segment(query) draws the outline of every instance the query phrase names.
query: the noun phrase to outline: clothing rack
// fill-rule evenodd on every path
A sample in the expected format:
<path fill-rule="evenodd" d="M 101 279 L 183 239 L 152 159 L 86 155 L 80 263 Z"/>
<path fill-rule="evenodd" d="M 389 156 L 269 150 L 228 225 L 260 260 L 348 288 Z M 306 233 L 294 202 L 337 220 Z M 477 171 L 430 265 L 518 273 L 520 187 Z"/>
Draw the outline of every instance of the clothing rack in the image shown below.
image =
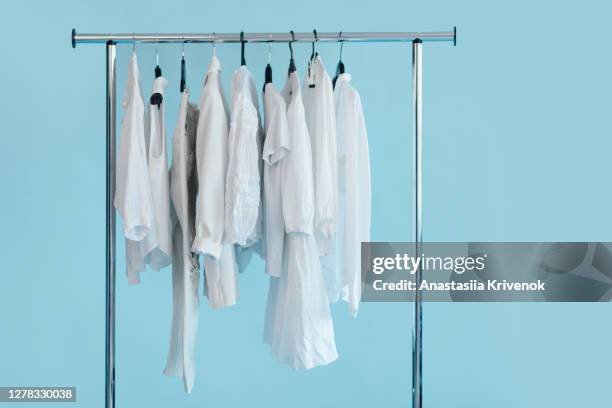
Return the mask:
<path fill-rule="evenodd" d="M 456 45 L 457 31 L 455 26 L 452 31 L 418 32 L 329 32 L 295 33 L 291 31 L 287 33 L 206 33 L 144 34 L 140 33 L 110 34 L 82 34 L 73 29 L 71 33 L 71 42 L 73 49 L 78 44 L 106 44 L 106 257 L 106 297 L 105 408 L 115 408 L 115 301 L 116 259 L 115 246 L 116 238 L 114 198 L 115 191 L 116 129 L 116 44 L 145 43 L 249 43 L 334 42 L 412 42 L 413 109 L 414 127 L 414 189 L 415 253 L 420 254 L 422 243 L 422 63 L 422 46 L 424 42 L 451 42 Z M 413 338 L 412 347 L 413 353 L 412 408 L 422 408 L 422 294 L 418 288 L 415 292 Z M 415 275 L 417 289 L 422 279 L 422 269 L 418 266 Z"/>

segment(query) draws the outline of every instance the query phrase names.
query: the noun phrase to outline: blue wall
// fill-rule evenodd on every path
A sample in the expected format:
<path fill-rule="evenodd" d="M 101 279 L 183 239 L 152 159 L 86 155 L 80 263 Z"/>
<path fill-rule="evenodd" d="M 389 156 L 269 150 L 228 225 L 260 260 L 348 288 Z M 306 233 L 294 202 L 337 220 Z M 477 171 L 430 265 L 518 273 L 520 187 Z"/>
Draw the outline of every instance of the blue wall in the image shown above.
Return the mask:
<path fill-rule="evenodd" d="M 73 26 L 82 32 L 198 32 L 348 30 L 352 31 L 436 30 L 459 26 L 459 45 L 427 44 L 424 51 L 425 127 L 425 238 L 429 240 L 610 240 L 612 228 L 610 180 L 612 61 L 608 39 L 610 5 L 603 1 L 564 2 L 394 1 L 221 2 L 117 1 L 66 1 L 5 3 L 0 17 L 1 139 L 0 171 L 4 194 L 0 203 L 3 270 L 0 274 L 0 385 L 77 385 L 79 408 L 103 405 L 104 296 L 104 47 L 84 45 L 72 50 L 68 33 Z M 257 263 L 241 278 L 241 302 L 232 309 L 212 312 L 204 303 L 201 314 L 196 387 L 192 396 L 184 396 L 180 381 L 161 375 L 168 343 L 171 307 L 170 270 L 146 274 L 142 286 L 128 287 L 124 275 L 118 276 L 117 369 L 117 406 L 180 407 L 333 407 L 409 407 L 411 376 L 411 306 L 407 304 L 364 304 L 356 321 L 347 317 L 346 304 L 333 308 L 340 359 L 330 366 L 298 373 L 276 363 L 260 341 L 267 281 Z M 564 407 L 609 405 L 609 368 L 612 364 L 611 304 L 426 304 L 425 309 L 425 407 Z M 378 241 L 411 239 L 411 90 L 409 45 L 345 45 L 343 58 L 362 96 L 370 138 L 373 181 L 373 238 Z M 162 68 L 170 81 L 168 101 L 168 132 L 173 128 L 178 104 L 179 45 L 160 46 Z M 211 49 L 206 45 L 186 46 L 189 81 L 196 101 Z M 247 45 L 247 64 L 261 80 L 267 56 L 265 45 Z M 154 46 L 138 46 L 145 92 L 149 92 L 154 63 Z M 223 63 L 225 83 L 240 60 L 236 45 L 218 45 L 217 53 Z M 278 86 L 288 61 L 288 47 L 275 44 L 272 57 Z M 118 48 L 119 98 L 123 91 L 129 44 Z M 332 70 L 338 54 L 337 44 L 322 44 L 317 49 Z M 298 66 L 302 74 L 310 46 L 296 45 Z M 120 239 L 118 269 L 123 272 L 123 246 Z"/>

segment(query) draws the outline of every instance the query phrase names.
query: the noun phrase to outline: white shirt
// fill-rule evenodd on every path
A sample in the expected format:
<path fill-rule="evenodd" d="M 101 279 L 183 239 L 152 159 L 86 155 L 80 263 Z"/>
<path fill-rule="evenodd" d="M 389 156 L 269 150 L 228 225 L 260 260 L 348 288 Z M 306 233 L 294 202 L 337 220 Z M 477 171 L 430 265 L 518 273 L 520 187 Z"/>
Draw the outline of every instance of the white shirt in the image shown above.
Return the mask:
<path fill-rule="evenodd" d="M 200 100 L 200 114 L 197 127 L 196 158 L 199 187 L 196 205 L 196 235 L 191 249 L 204 255 L 204 266 L 206 278 L 204 291 L 212 308 L 220 308 L 234 305 L 238 299 L 237 268 L 233 243 L 228 243 L 225 239 L 225 188 L 228 157 L 228 136 L 229 128 L 227 107 L 221 86 L 220 77 L 221 64 L 217 58 L 213 57 L 208 69 Z"/>
<path fill-rule="evenodd" d="M 260 128 L 257 97 L 253 77 L 245 66 L 241 66 L 234 74 L 231 87 L 232 91 L 232 107 L 228 146 L 229 157 L 226 181 L 225 204 L 225 231 L 228 242 L 247 247 L 261 238 L 261 206 L 260 165 L 261 150 L 258 145 L 260 137 Z"/>
<path fill-rule="evenodd" d="M 172 278 L 173 298 L 173 307 L 170 343 L 164 374 L 182 378 L 186 392 L 191 393 L 195 378 L 195 351 L 199 312 L 199 268 L 197 255 L 191 252 L 191 245 L 194 237 L 195 205 L 197 190 L 197 174 L 195 164 L 195 151 L 198 111 L 196 106 L 188 102 L 189 95 L 186 90 L 182 93 L 178 118 L 173 137 L 173 160 L 170 172 L 170 187 L 173 212 L 175 219 L 172 238 L 173 246 Z"/>
<path fill-rule="evenodd" d="M 209 66 L 200 100 L 200 114 L 198 123 L 196 149 L 199 186 L 196 208 L 196 235 L 193 245 L 194 251 L 216 258 L 220 257 L 225 227 L 225 185 L 228 157 L 228 114 L 220 82 L 220 61 L 214 56 Z"/>
<path fill-rule="evenodd" d="M 263 148 L 264 204 L 264 242 L 266 265 L 266 273 L 271 276 L 280 277 L 281 272 L 284 243 L 284 226 L 282 210 L 281 181 L 282 162 L 290 150 L 288 127 L 286 113 L 286 103 L 282 96 L 271 82 L 265 85 L 263 98 L 265 115 L 265 140 Z"/>
<path fill-rule="evenodd" d="M 361 242 L 370 242 L 371 202 L 371 184 L 368 139 L 360 96 L 350 83 L 351 75 L 346 73 L 340 75 L 337 80 L 334 91 L 338 145 L 339 213 L 337 244 L 337 270 L 341 272 L 347 289 L 343 297 L 348 301 L 351 315 L 356 315 L 361 297 L 361 272 L 360 268 L 361 252 Z"/>
<path fill-rule="evenodd" d="M 319 55 L 313 60 L 303 86 L 303 97 L 306 121 L 311 140 L 313 160 L 314 182 L 314 227 L 320 255 L 327 255 L 334 252 L 333 244 L 336 230 L 337 184 L 336 131 L 333 90 L 331 81 Z"/>
<path fill-rule="evenodd" d="M 126 257 L 128 282 L 132 284 L 140 282 L 139 274 L 144 268 L 144 257 L 139 248 L 141 243 L 154 229 L 154 222 L 153 205 L 148 173 L 144 123 L 144 105 L 139 82 L 139 72 L 136 54 L 134 52 L 130 58 L 128 75 L 123 102 L 124 114 L 121 125 L 121 132 L 118 156 L 116 164 L 116 192 L 114 204 L 123 220 L 126 243 Z"/>

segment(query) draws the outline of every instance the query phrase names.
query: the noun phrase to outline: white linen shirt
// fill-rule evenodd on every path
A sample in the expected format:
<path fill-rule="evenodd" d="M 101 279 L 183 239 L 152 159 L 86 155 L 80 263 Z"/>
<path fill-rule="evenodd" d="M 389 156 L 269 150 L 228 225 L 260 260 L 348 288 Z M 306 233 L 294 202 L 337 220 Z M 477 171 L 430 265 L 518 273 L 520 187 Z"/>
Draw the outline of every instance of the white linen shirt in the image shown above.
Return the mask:
<path fill-rule="evenodd" d="M 261 150 L 258 145 L 260 137 L 260 127 L 257 100 L 253 78 L 246 66 L 241 66 L 234 74 L 231 87 L 232 91 L 232 106 L 228 145 L 229 157 L 226 180 L 225 205 L 225 231 L 228 242 L 247 247 L 261 238 L 261 220 L 258 224 L 261 205 L 260 160 Z"/>
<path fill-rule="evenodd" d="M 312 146 L 314 181 L 314 231 L 321 256 L 330 254 L 334 252 L 334 240 L 336 229 L 337 193 L 337 175 L 336 132 L 334 101 L 332 83 L 320 57 L 316 56 L 313 60 L 303 85 L 303 96 L 305 115 Z"/>
<path fill-rule="evenodd" d="M 221 252 L 225 226 L 224 220 L 225 196 L 225 185 L 228 157 L 228 119 L 227 110 L 220 82 L 220 61 L 214 56 L 209 66 L 200 100 L 200 113 L 197 130 L 196 150 L 199 185 L 196 209 L 196 235 L 193 245 L 193 251 L 208 255 L 214 258 L 219 258 Z"/>
<path fill-rule="evenodd" d="M 153 205 L 148 173 L 144 121 L 144 105 L 139 82 L 139 73 L 137 55 L 133 53 L 129 62 L 128 75 L 123 102 L 124 114 L 121 124 L 121 132 L 118 155 L 116 166 L 116 191 L 114 204 L 123 221 L 123 229 L 126 240 L 126 270 L 129 284 L 140 283 L 139 273 L 144 269 L 144 256 L 140 254 L 139 245 L 154 229 L 154 222 Z"/>
<path fill-rule="evenodd" d="M 234 246 L 225 240 L 225 187 L 228 157 L 228 112 L 220 82 L 221 65 L 217 58 L 213 57 L 208 69 L 200 100 L 200 113 L 197 126 L 196 161 L 199 187 L 196 203 L 196 235 L 191 249 L 203 255 L 206 280 L 204 290 L 212 308 L 221 308 L 234 305 L 238 299 L 237 269 Z"/>
<path fill-rule="evenodd" d="M 361 294 L 360 246 L 362 242 L 370 241 L 371 203 L 371 184 L 368 139 L 360 96 L 349 82 L 351 78 L 350 74 L 345 73 L 338 77 L 334 91 L 338 145 L 339 207 L 336 264 L 337 270 L 342 274 L 346 289 L 343 298 L 348 301 L 350 314 L 355 316 L 358 310 Z"/>

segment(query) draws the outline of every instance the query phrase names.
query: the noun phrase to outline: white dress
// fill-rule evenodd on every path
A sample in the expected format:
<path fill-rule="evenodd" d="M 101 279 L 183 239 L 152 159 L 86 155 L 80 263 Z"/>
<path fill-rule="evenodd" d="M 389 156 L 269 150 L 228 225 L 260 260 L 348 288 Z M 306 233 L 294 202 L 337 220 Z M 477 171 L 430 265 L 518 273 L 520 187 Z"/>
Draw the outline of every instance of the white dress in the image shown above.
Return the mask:
<path fill-rule="evenodd" d="M 193 242 L 195 225 L 195 202 L 197 191 L 197 174 L 195 164 L 195 151 L 198 111 L 195 105 L 188 102 L 189 93 L 185 90 L 182 94 L 177 124 L 173 136 L 173 160 L 170 172 L 170 188 L 175 220 L 173 228 L 173 255 L 172 272 L 173 294 L 173 310 L 169 352 L 164 374 L 178 377 L 183 379 L 186 392 L 190 393 L 194 385 L 195 369 L 195 349 L 198 326 L 199 306 L 198 288 L 199 284 L 199 268 L 197 255 L 191 252 L 191 243 Z"/>
<path fill-rule="evenodd" d="M 124 114 L 121 124 L 121 132 L 116 169 L 116 191 L 114 204 L 123 220 L 124 234 L 126 241 L 126 271 L 129 284 L 135 284 L 140 282 L 139 273 L 144 270 L 144 255 L 141 255 L 140 246 L 146 237 L 154 232 L 154 213 L 147 164 L 147 158 L 144 121 L 144 105 L 139 82 L 139 73 L 136 54 L 134 52 L 130 58 L 128 75 L 123 102 Z"/>
<path fill-rule="evenodd" d="M 220 61 L 214 56 L 209 66 L 201 95 L 199 109 L 200 113 L 197 126 L 196 159 L 199 184 L 196 205 L 196 232 L 192 250 L 203 255 L 205 275 L 205 292 L 212 308 L 219 308 L 234 305 L 238 298 L 237 269 L 233 244 L 229 243 L 224 239 L 225 232 L 225 188 L 228 158 L 228 112 L 220 82 Z"/>
<path fill-rule="evenodd" d="M 360 250 L 361 242 L 370 242 L 371 200 L 371 187 L 368 139 L 360 96 L 350 83 L 350 74 L 345 73 L 340 75 L 337 80 L 334 91 L 338 142 L 338 160 L 339 192 L 338 231 L 336 243 L 336 270 L 342 273 L 344 288 L 343 298 L 348 301 L 350 314 L 356 316 L 361 296 L 361 285 Z"/>
<path fill-rule="evenodd" d="M 269 335 L 264 334 L 264 340 L 271 344 L 272 353 L 282 361 L 294 368 L 308 369 L 334 361 L 338 357 L 335 343 L 333 327 L 325 285 L 320 266 L 316 241 L 313 235 L 314 193 L 310 139 L 305 121 L 299 80 L 295 72 L 290 75 L 283 92 L 287 105 L 287 121 L 289 132 L 291 151 L 283 160 L 281 178 L 283 220 L 286 232 L 281 276 L 276 285 L 270 284 L 269 303 L 273 303 L 266 314 L 266 330 L 269 330 Z"/>
<path fill-rule="evenodd" d="M 312 147 L 314 183 L 314 231 L 321 257 L 334 252 L 334 241 L 336 230 L 337 195 L 336 130 L 333 89 L 330 77 L 326 71 L 321 59 L 318 55 L 312 62 L 303 84 L 303 96 L 305 115 Z"/>

